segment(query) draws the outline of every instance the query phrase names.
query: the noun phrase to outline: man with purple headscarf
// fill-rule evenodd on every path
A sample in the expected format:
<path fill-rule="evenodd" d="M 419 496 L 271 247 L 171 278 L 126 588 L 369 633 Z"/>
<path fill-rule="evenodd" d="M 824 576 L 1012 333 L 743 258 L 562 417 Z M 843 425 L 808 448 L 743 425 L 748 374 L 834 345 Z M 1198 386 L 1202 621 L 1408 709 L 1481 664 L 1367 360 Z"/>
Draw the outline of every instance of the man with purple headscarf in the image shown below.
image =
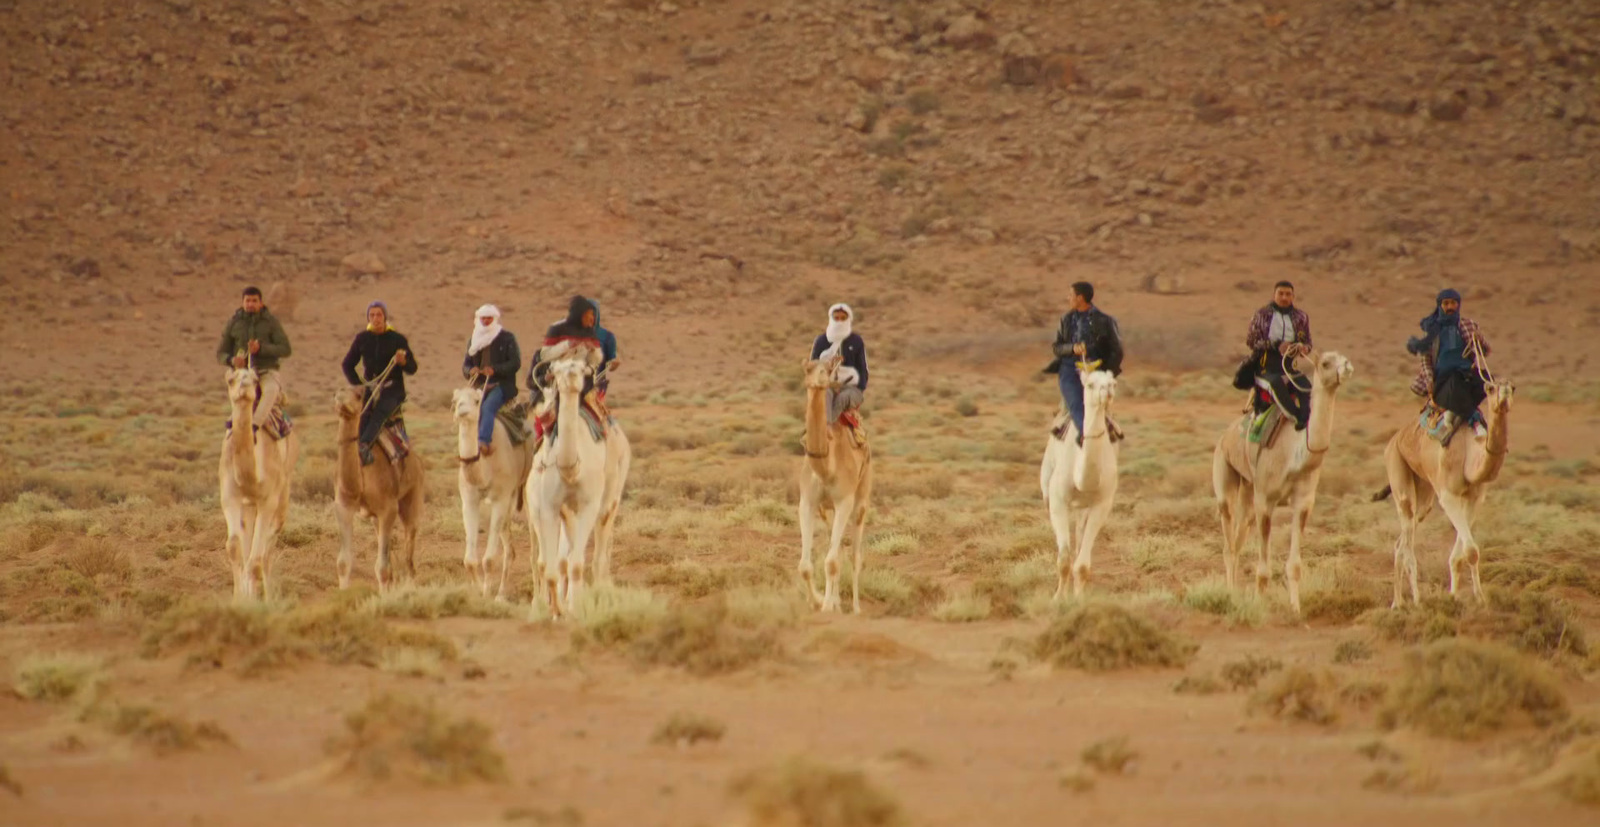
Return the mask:
<path fill-rule="evenodd" d="M 365 407 L 360 423 L 358 447 L 362 465 L 373 463 L 372 446 L 384 425 L 407 397 L 403 377 L 417 372 L 417 363 L 406 338 L 390 325 L 387 306 L 381 301 L 373 301 L 367 308 L 368 325 L 355 338 L 342 364 L 344 375 L 352 386 L 367 386 L 389 369 L 383 382 L 364 388 L 367 395 L 377 394 L 377 399 Z M 362 367 L 362 376 L 356 373 L 358 362 Z"/>
<path fill-rule="evenodd" d="M 1469 422 L 1478 436 L 1486 436 L 1487 429 L 1478 407 L 1486 397 L 1485 368 L 1480 361 L 1488 355 L 1490 348 L 1475 322 L 1460 315 L 1461 294 L 1448 288 L 1437 294 L 1435 311 L 1419 321 L 1424 337 L 1411 337 L 1407 343 L 1407 351 L 1419 357 L 1419 372 L 1411 387 L 1412 393 L 1429 398 L 1436 405 L 1455 417 L 1456 422 Z"/>

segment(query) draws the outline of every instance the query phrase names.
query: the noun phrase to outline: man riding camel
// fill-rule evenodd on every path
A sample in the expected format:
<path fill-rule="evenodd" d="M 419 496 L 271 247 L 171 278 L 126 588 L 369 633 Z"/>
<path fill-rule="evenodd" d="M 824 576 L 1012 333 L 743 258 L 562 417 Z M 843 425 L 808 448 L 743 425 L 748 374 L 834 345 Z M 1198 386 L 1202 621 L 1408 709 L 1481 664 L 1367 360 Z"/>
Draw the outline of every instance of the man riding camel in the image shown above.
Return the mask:
<path fill-rule="evenodd" d="M 849 427 L 857 445 L 865 445 L 865 436 L 857 412 L 862 404 L 869 376 L 864 341 L 860 335 L 853 332 L 853 310 L 848 304 L 838 303 L 829 308 L 827 326 L 814 342 L 811 354 L 813 361 L 839 355 L 842 361 L 835 375 L 838 386 L 827 391 L 828 422 L 839 422 Z"/>
<path fill-rule="evenodd" d="M 1476 322 L 1460 315 L 1461 296 L 1456 290 L 1446 288 L 1437 295 L 1435 311 L 1419 321 L 1425 336 L 1409 338 L 1406 346 L 1409 353 L 1419 356 L 1419 372 L 1411 387 L 1412 392 L 1429 399 L 1435 406 L 1447 412 L 1446 434 L 1451 433 L 1459 422 L 1469 422 L 1478 438 L 1487 437 L 1487 427 L 1478 407 L 1487 396 L 1483 375 L 1487 367 L 1481 363 L 1491 351 Z"/>
<path fill-rule="evenodd" d="M 417 373 L 418 365 L 411 353 L 407 339 L 390 325 L 387 305 L 381 301 L 374 301 L 367 306 L 367 327 L 354 338 L 342 365 L 343 373 L 351 386 L 364 387 L 370 404 L 364 406 L 361 416 L 358 443 L 361 464 L 370 465 L 374 460 L 372 448 L 382 428 L 406 399 L 405 375 Z M 381 384 L 368 387 L 387 371 L 388 375 Z M 362 367 L 362 374 L 358 376 L 356 369 L 358 362 Z"/>
<path fill-rule="evenodd" d="M 241 307 L 226 324 L 217 351 L 218 361 L 225 366 L 236 368 L 253 367 L 258 376 L 258 396 L 252 419 L 256 430 L 268 422 L 283 393 L 278 373 L 280 362 L 291 355 L 290 343 L 280 323 L 265 306 L 261 291 L 252 285 L 243 290 Z"/>
<path fill-rule="evenodd" d="M 1071 285 L 1071 310 L 1062 317 L 1052 349 L 1055 358 L 1042 372 L 1057 375 L 1059 387 L 1071 424 L 1076 428 L 1078 445 L 1082 445 L 1085 412 L 1084 395 L 1080 366 L 1085 373 L 1103 369 L 1115 376 L 1121 374 L 1123 354 L 1117 322 L 1093 304 L 1094 286 L 1087 282 L 1077 282 Z M 1107 417 L 1112 440 L 1122 439 L 1122 433 Z M 1051 429 L 1056 438 L 1065 438 L 1066 424 Z"/>
<path fill-rule="evenodd" d="M 598 375 L 586 379 L 583 396 L 602 423 L 609 417 L 603 401 L 608 384 L 607 373 L 616 366 L 616 343 L 614 335 L 598 326 L 598 303 L 578 294 L 570 299 L 567 317 L 548 327 L 542 345 L 536 352 L 530 371 L 529 386 L 536 400 L 542 401 L 548 381 L 550 365 L 556 349 L 566 350 L 561 346 L 593 348 L 601 353 L 603 361 Z M 542 436 L 554 421 L 555 410 L 553 406 L 535 420 L 536 430 Z"/>
<path fill-rule="evenodd" d="M 521 366 L 521 354 L 515 336 L 501 326 L 501 311 L 494 305 L 486 304 L 478 309 L 462 370 L 465 378 L 472 382 L 483 379 L 483 394 L 479 415 L 479 434 L 480 456 L 487 457 L 493 454 L 492 442 L 495 417 L 502 406 L 514 399 L 517 394 L 515 378 Z"/>
<path fill-rule="evenodd" d="M 1305 430 L 1309 420 L 1309 390 L 1303 376 L 1292 368 L 1295 356 L 1308 354 L 1313 347 L 1308 314 L 1294 305 L 1295 287 L 1290 281 L 1280 281 L 1274 286 L 1273 301 L 1256 312 L 1247 331 L 1244 344 L 1251 350 L 1250 364 L 1255 388 L 1252 392 L 1256 413 L 1261 412 L 1274 401 L 1295 418 L 1295 430 Z"/>

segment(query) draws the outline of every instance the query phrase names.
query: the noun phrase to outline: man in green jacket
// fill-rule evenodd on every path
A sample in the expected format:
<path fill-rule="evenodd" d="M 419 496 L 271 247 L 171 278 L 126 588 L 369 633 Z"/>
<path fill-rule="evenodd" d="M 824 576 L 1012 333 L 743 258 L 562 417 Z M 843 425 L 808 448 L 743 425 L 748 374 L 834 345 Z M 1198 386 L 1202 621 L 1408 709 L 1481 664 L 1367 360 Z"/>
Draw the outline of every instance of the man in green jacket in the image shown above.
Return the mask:
<path fill-rule="evenodd" d="M 259 396 L 252 423 L 258 428 L 267 421 L 282 392 L 278 375 L 279 361 L 291 355 L 290 343 L 279 322 L 264 305 L 261 290 L 251 285 L 242 292 L 242 306 L 225 326 L 217 352 L 218 361 L 225 366 L 236 368 L 253 366 L 258 375 Z"/>

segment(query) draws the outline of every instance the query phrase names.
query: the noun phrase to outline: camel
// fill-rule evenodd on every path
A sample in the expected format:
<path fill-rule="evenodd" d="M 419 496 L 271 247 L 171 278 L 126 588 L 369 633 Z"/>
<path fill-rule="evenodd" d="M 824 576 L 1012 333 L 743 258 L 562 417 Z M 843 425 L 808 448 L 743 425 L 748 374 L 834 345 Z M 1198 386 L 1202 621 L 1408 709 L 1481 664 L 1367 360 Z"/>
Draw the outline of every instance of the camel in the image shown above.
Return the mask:
<path fill-rule="evenodd" d="M 557 424 L 555 436 L 547 438 L 536 459 L 526 487 L 530 504 L 530 522 L 538 549 L 538 558 L 552 619 L 559 619 L 579 606 L 589 539 L 594 534 L 596 546 L 596 582 L 608 579 L 611 538 L 622 487 L 631 459 L 631 449 L 619 428 L 611 426 L 604 437 L 596 438 L 581 416 L 581 400 L 586 379 L 594 374 L 599 353 L 591 348 L 584 359 L 562 358 L 550 363 L 550 384 L 556 396 Z"/>
<path fill-rule="evenodd" d="M 872 484 L 870 447 L 858 447 L 845 424 L 827 422 L 827 391 L 838 383 L 834 375 L 842 360 L 838 355 L 822 360 L 802 360 L 807 398 L 804 449 L 807 456 L 801 470 L 799 516 L 801 535 L 801 558 L 797 569 L 815 607 L 825 612 L 841 612 L 839 555 L 846 531 L 853 527 L 853 549 L 852 612 L 858 614 L 863 555 L 862 543 Z M 833 522 L 829 548 L 825 561 L 825 592 L 819 593 L 814 584 L 812 549 L 816 518 Z"/>
<path fill-rule="evenodd" d="M 258 583 L 263 600 L 272 598 L 271 557 L 275 540 L 286 519 L 290 496 L 290 477 L 298 455 L 299 435 L 293 432 L 283 439 L 258 439 L 252 424 L 259 379 L 253 368 L 230 369 L 226 375 L 233 422 L 224 439 L 219 464 L 220 499 L 227 525 L 226 553 L 232 569 L 235 597 L 256 598 Z"/>
<path fill-rule="evenodd" d="M 1292 610 L 1300 614 L 1299 589 L 1302 571 L 1300 544 L 1313 507 L 1321 469 L 1332 439 L 1336 396 L 1355 371 L 1348 359 L 1333 351 L 1300 357 L 1300 361 L 1310 363 L 1312 383 L 1309 424 L 1304 431 L 1283 430 L 1270 445 L 1248 445 L 1243 432 L 1253 415 L 1247 409 L 1242 422 L 1231 423 L 1223 432 L 1214 449 L 1213 483 L 1223 537 L 1226 578 L 1230 589 L 1236 586 L 1237 556 L 1245 541 L 1245 532 L 1253 519 L 1259 543 L 1255 593 L 1263 594 L 1270 579 L 1271 518 L 1274 507 L 1287 504 L 1294 514 L 1290 527 L 1290 550 L 1285 572 Z M 1292 417 L 1282 422 L 1285 429 L 1291 428 Z"/>
<path fill-rule="evenodd" d="M 494 423 L 490 455 L 481 455 L 478 439 L 479 417 L 483 393 L 482 388 L 460 388 L 452 393 L 453 416 L 458 430 L 459 487 L 465 531 L 464 565 L 477 582 L 486 597 L 490 595 L 493 563 L 503 553 L 496 599 L 503 600 L 507 597 L 508 573 L 515 556 L 510 537 L 513 515 L 524 510 L 523 486 L 532 465 L 532 441 L 514 447 L 503 423 Z M 477 544 L 482 507 L 490 508 L 483 556 L 479 555 Z"/>
<path fill-rule="evenodd" d="M 1419 601 L 1415 540 L 1416 528 L 1432 508 L 1435 498 L 1457 533 L 1448 559 L 1451 595 L 1456 596 L 1464 564 L 1470 571 L 1472 590 L 1479 603 L 1484 600 L 1479 573 L 1480 548 L 1472 534 L 1472 523 L 1490 484 L 1496 480 L 1504 464 L 1508 446 L 1509 413 L 1515 388 L 1510 382 L 1501 381 L 1487 384 L 1488 403 L 1485 407 L 1488 435 L 1479 439 L 1463 424 L 1447 448 L 1424 434 L 1419 420 L 1399 429 L 1386 445 L 1385 460 L 1389 484 L 1373 498 L 1376 502 L 1393 494 L 1401 530 L 1395 546 L 1393 609 L 1403 602 L 1402 571 L 1409 580 L 1413 604 Z"/>
<path fill-rule="evenodd" d="M 393 583 L 390 541 L 393 527 L 398 520 L 403 532 L 402 561 L 405 579 L 415 579 L 414 554 L 417 536 L 422 524 L 425 494 L 424 471 L 420 457 L 413 456 L 396 467 L 384 450 L 374 449 L 372 465 L 362 466 L 357 444 L 363 401 L 358 391 L 346 388 L 335 394 L 335 408 L 340 419 L 338 429 L 338 458 L 334 506 L 341 534 L 341 542 L 337 565 L 340 590 L 349 588 L 354 560 L 353 547 L 354 520 L 358 516 L 372 518 L 376 522 L 378 546 L 375 573 L 380 592 L 388 589 Z"/>
<path fill-rule="evenodd" d="M 1085 433 L 1081 448 L 1077 443 L 1074 427 L 1062 439 L 1050 438 L 1041 463 L 1040 483 L 1057 543 L 1058 586 L 1053 598 L 1062 599 L 1070 575 L 1074 596 L 1081 596 L 1090 577 L 1092 550 L 1097 537 L 1111 511 L 1118 483 L 1118 444 L 1112 441 L 1106 422 L 1106 414 L 1114 395 L 1116 380 L 1108 371 L 1093 371 L 1084 376 Z M 1068 553 L 1073 547 L 1073 526 L 1079 535 L 1073 560 L 1069 563 Z"/>

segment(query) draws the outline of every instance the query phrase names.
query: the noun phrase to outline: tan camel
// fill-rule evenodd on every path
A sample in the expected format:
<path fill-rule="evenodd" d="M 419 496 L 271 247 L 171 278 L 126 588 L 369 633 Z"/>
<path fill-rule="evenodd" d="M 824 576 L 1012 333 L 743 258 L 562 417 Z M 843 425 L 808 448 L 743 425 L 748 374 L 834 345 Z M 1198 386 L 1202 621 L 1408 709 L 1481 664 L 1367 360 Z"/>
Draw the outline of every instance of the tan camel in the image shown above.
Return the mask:
<path fill-rule="evenodd" d="M 1418 420 L 1399 430 L 1387 443 L 1385 461 L 1389 483 L 1374 499 L 1379 500 L 1393 494 L 1401 529 L 1395 548 L 1393 608 L 1403 601 L 1402 574 L 1409 580 L 1413 604 L 1419 601 L 1415 537 L 1417 527 L 1430 511 L 1435 498 L 1455 529 L 1455 540 L 1448 559 L 1451 595 L 1456 595 L 1463 566 L 1469 568 L 1473 593 L 1479 602 L 1484 601 L 1479 574 L 1480 548 L 1472 534 L 1472 523 L 1490 484 L 1496 480 L 1504 464 L 1508 446 L 1509 414 L 1515 389 L 1505 381 L 1487 384 L 1487 436 L 1478 438 L 1464 423 L 1446 447 L 1425 435 Z"/>
<path fill-rule="evenodd" d="M 415 579 L 414 554 L 417 536 L 422 524 L 425 495 L 424 468 L 420 457 L 413 455 L 396 467 L 382 448 L 373 449 L 374 462 L 366 467 L 361 464 L 357 443 L 363 399 L 355 390 L 346 387 L 335 394 L 335 408 L 340 419 L 338 429 L 338 458 L 334 506 L 341 534 L 341 543 L 337 563 L 339 588 L 349 588 L 354 560 L 353 547 L 354 522 L 357 516 L 372 518 L 376 523 L 378 547 L 375 569 L 379 591 L 386 591 L 393 583 L 390 544 L 394 525 L 399 522 L 403 533 L 401 562 L 404 578 Z"/>
<path fill-rule="evenodd" d="M 608 510 L 610 521 L 615 519 L 615 503 L 606 509 L 609 483 L 616 482 L 616 496 L 620 499 L 621 479 L 608 479 L 608 459 L 611 455 L 606 437 L 596 438 L 581 416 L 581 399 L 586 379 L 594 373 L 599 356 L 596 351 L 587 358 L 563 358 L 550 363 L 550 385 L 556 397 L 558 427 L 553 438 L 547 438 L 537 457 L 528 485 L 531 524 L 537 542 L 546 596 L 552 617 L 558 619 L 579 606 L 589 540 L 600 523 L 603 510 Z M 601 555 L 609 556 L 611 522 L 604 524 L 605 538 L 596 538 L 597 576 L 601 565 Z"/>
<path fill-rule="evenodd" d="M 1118 443 L 1112 441 L 1106 421 L 1117 382 L 1108 371 L 1094 371 L 1084 375 L 1085 433 L 1082 447 L 1077 444 L 1076 428 L 1069 428 L 1065 438 L 1049 438 L 1041 467 L 1040 482 L 1057 543 L 1058 586 L 1054 598 L 1062 599 L 1070 575 L 1074 596 L 1081 596 L 1090 578 L 1093 545 L 1112 509 L 1118 482 Z M 1078 544 L 1073 544 L 1073 526 L 1077 528 Z M 1069 563 L 1069 551 L 1076 551 Z"/>
<path fill-rule="evenodd" d="M 814 605 L 823 611 L 841 612 L 839 556 L 846 531 L 853 528 L 853 549 L 852 612 L 860 613 L 860 582 L 863 564 L 863 537 L 872 484 L 870 446 L 858 447 L 847 426 L 827 421 L 827 390 L 837 387 L 836 372 L 843 358 L 835 356 L 822 360 L 802 360 L 806 393 L 805 461 L 801 469 L 799 515 L 801 538 L 801 558 L 797 569 Z M 812 546 L 817 517 L 833 522 L 829 547 L 825 562 L 825 592 L 819 593 L 814 584 Z"/>
<path fill-rule="evenodd" d="M 512 519 L 526 507 L 521 494 L 532 464 L 533 445 L 530 440 L 514 447 L 504 424 L 497 421 L 493 428 L 490 455 L 481 455 L 478 439 L 479 417 L 483 393 L 482 388 L 463 388 L 454 390 L 452 397 L 453 416 L 458 430 L 458 485 L 464 522 L 465 544 L 464 565 L 486 596 L 490 596 L 493 564 L 498 557 L 501 562 L 499 582 L 495 597 L 502 600 L 507 598 L 508 573 L 515 558 L 511 537 Z M 482 509 L 486 504 L 490 510 L 483 554 L 479 554 L 477 543 Z"/>
<path fill-rule="evenodd" d="M 252 423 L 259 378 L 252 368 L 235 368 L 226 373 L 233 423 L 224 439 L 219 464 L 220 500 L 227 525 L 226 551 L 232 570 L 236 597 L 256 598 L 258 585 L 263 599 L 272 598 L 271 560 L 274 542 L 286 519 L 290 497 L 290 479 L 298 453 L 299 434 L 292 432 L 284 439 L 258 438 Z"/>
<path fill-rule="evenodd" d="M 1287 504 L 1292 511 L 1289 555 L 1285 571 L 1292 609 L 1300 613 L 1299 589 L 1302 572 L 1300 544 L 1313 507 L 1321 469 L 1332 439 L 1336 398 L 1342 384 L 1354 374 L 1353 366 L 1344 356 L 1332 351 L 1299 357 L 1300 363 L 1311 363 L 1311 409 L 1308 426 L 1304 431 L 1290 430 L 1292 418 L 1284 419 L 1283 428 L 1271 445 L 1250 445 L 1243 434 L 1253 414 L 1246 412 L 1241 422 L 1228 425 L 1217 442 L 1213 462 L 1213 483 L 1223 537 L 1226 578 L 1230 589 L 1236 586 L 1237 557 L 1252 521 L 1260 542 L 1256 572 L 1256 593 L 1263 593 L 1270 579 L 1270 549 L 1272 509 Z"/>

